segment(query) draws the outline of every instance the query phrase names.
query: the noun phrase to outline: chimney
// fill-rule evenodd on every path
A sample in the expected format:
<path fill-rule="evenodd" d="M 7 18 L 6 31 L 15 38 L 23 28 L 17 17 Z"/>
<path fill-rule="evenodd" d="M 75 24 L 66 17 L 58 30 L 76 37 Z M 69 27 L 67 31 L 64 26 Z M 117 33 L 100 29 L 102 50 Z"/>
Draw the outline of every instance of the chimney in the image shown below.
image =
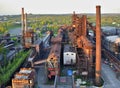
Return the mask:
<path fill-rule="evenodd" d="M 25 15 L 25 20 L 24 18 L 25 24 L 25 33 L 27 30 L 27 13 L 23 14 Z"/>
<path fill-rule="evenodd" d="M 96 85 L 100 85 L 101 83 L 101 12 L 100 8 L 102 8 L 100 6 L 96 6 L 96 62 L 95 75 L 95 79 Z"/>

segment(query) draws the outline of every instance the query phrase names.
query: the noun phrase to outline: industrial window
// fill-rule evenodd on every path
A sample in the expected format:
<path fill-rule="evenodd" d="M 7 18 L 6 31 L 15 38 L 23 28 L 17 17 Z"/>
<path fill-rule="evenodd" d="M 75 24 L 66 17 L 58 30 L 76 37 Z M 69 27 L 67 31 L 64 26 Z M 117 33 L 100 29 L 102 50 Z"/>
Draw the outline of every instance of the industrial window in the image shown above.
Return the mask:
<path fill-rule="evenodd" d="M 68 53 L 65 55 L 70 55 Z"/>

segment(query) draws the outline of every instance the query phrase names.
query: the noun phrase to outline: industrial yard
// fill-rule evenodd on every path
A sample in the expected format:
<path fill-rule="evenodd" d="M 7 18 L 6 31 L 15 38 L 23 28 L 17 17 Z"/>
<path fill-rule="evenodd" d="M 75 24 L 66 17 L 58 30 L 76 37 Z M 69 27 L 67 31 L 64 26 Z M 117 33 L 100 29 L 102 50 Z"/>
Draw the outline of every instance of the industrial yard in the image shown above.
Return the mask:
<path fill-rule="evenodd" d="M 74 12 L 69 19 L 70 23 L 61 25 L 61 24 L 54 27 L 55 30 L 52 29 L 52 24 L 48 26 L 45 23 L 42 27 L 42 32 L 37 26 L 35 31 L 32 27 L 27 27 L 31 24 L 28 21 L 30 14 L 25 13 L 24 7 L 22 8 L 21 15 L 21 33 L 18 35 L 10 36 L 9 33 L 5 35 L 1 35 L 0 42 L 1 47 L 0 48 L 0 88 L 119 88 L 120 84 L 120 31 L 119 27 L 101 26 L 101 6 L 96 6 L 96 15 L 95 13 L 96 21 L 94 26 L 88 19 L 86 14 L 78 14 Z M 17 43 L 11 40 L 13 38 L 17 38 L 15 39 Z M 32 23 L 31 25 L 34 27 L 36 26 Z M 36 20 L 33 22 L 37 22 L 37 18 Z M 40 28 L 40 23 L 39 26 Z"/>

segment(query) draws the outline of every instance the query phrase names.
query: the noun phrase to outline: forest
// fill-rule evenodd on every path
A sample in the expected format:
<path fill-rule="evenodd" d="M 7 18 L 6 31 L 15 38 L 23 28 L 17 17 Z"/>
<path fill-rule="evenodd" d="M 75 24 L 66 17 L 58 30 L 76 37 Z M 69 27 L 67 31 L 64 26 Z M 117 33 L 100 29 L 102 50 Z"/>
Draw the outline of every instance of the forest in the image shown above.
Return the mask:
<path fill-rule="evenodd" d="M 46 15 L 42 14 L 43 15 L 39 14 L 41 15 L 32 14 L 28 14 L 27 20 L 28 22 L 28 27 L 30 27 L 35 30 L 38 29 L 42 32 L 44 32 L 46 30 L 54 30 L 52 31 L 57 32 L 57 29 L 62 25 L 71 25 L 72 22 L 71 21 L 72 14 L 67 14 L 59 15 L 55 14 L 57 15 L 51 15 L 47 14 L 49 15 L 44 14 Z M 6 20 L 8 21 L 0 21 L 0 34 L 4 34 L 4 33 L 8 32 L 8 30 L 13 28 L 16 27 L 20 27 L 21 25 L 21 16 L 19 15 L 13 15 L 11 16 L 5 16 L 8 19 Z M 104 26 L 112 26 L 119 27 L 120 25 L 120 14 L 102 14 L 101 17 L 101 25 Z M 86 13 L 88 21 L 92 23 L 95 23 L 96 19 L 95 14 L 89 14 L 87 15 Z M 0 18 L 5 17 L 3 16 L 1 16 L 0 17 Z"/>

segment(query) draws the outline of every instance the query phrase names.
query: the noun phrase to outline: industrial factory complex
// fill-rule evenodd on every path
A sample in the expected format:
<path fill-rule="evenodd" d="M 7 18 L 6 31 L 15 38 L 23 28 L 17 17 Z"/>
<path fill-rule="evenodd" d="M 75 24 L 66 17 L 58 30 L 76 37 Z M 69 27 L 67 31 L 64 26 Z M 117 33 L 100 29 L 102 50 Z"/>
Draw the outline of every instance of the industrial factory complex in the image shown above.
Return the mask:
<path fill-rule="evenodd" d="M 114 28 L 101 27 L 101 8 L 100 6 L 96 6 L 96 24 L 97 25 L 93 26 L 92 23 L 87 20 L 87 15 L 79 15 L 74 12 L 73 11 L 72 18 L 71 16 L 72 21 L 71 25 L 61 25 L 58 30 L 56 36 L 52 36 L 55 34 L 51 31 L 47 31 L 44 38 L 42 39 L 38 38 L 34 31 L 28 28 L 27 25 L 27 14 L 25 14 L 24 9 L 23 7 L 22 10 L 21 20 L 22 24 L 22 37 L 21 35 L 22 40 L 21 43 L 23 47 L 24 51 L 28 51 L 31 53 L 25 58 L 24 62 L 14 74 L 11 79 L 11 85 L 6 86 L 6 88 L 106 88 L 108 87 L 104 87 L 106 82 L 106 80 L 104 80 L 102 69 L 102 63 L 107 64 L 109 64 L 111 68 L 113 68 L 116 78 L 119 82 L 120 70 L 120 29 Z M 114 87 L 117 88 L 119 87 Z"/>

